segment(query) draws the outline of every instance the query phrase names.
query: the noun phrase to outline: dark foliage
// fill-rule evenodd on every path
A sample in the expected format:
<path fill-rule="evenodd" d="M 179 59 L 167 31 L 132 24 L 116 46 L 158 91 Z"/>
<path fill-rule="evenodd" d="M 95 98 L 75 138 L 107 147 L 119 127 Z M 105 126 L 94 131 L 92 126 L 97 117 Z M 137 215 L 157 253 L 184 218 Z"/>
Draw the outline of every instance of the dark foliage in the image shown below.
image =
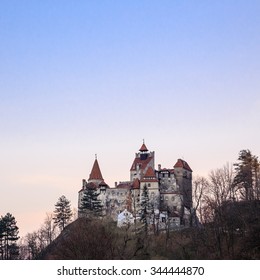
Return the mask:
<path fill-rule="evenodd" d="M 241 197 L 245 200 L 249 200 L 260 199 L 260 195 L 259 176 L 259 167 L 260 163 L 259 162 L 257 156 L 252 155 L 251 151 L 249 150 L 241 150 L 239 154 L 238 161 L 238 163 L 234 164 L 236 172 L 236 175 L 234 179 L 234 187 L 238 190 L 239 190 Z"/>
<path fill-rule="evenodd" d="M 16 243 L 19 238 L 18 233 L 19 233 L 15 218 L 9 213 L 5 214 L 7 215 L 1 217 L 0 222 L 0 258 L 6 260 L 13 259 L 17 259 L 19 255 L 19 249 Z"/>
<path fill-rule="evenodd" d="M 59 201 L 55 204 L 54 219 L 55 224 L 57 224 L 62 231 L 65 227 L 70 221 L 72 217 L 72 213 L 71 209 L 70 202 L 63 194 L 58 200 Z"/>
<path fill-rule="evenodd" d="M 100 193 L 98 193 L 96 189 L 89 187 L 88 186 L 84 192 L 82 200 L 82 204 L 80 208 L 81 211 L 88 215 L 101 216 L 102 214 L 102 206 L 101 201 L 99 198 Z"/>
<path fill-rule="evenodd" d="M 183 259 L 260 259 L 260 201 L 248 201 L 246 202 L 230 202 L 223 206 L 222 212 L 225 222 L 220 228 L 216 215 L 216 220 L 206 224 L 202 227 L 187 228 L 175 231 L 170 231 L 166 241 L 166 232 L 160 232 L 159 235 L 155 235 L 151 232 L 146 238 L 141 234 L 136 234 L 134 228 L 128 227 L 119 229 L 113 221 L 104 219 L 98 219 L 82 218 L 77 220 L 69 225 L 65 229 L 57 239 L 41 253 L 40 259 L 95 259 L 99 260 L 110 259 Z"/>

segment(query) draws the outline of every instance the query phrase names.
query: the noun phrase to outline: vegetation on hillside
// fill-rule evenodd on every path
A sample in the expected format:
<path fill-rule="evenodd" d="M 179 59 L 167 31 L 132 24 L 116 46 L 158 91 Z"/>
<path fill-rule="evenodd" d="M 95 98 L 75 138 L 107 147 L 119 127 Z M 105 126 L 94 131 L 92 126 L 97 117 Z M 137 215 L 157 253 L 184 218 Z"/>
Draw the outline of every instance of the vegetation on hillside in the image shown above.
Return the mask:
<path fill-rule="evenodd" d="M 61 226 L 59 236 L 56 225 L 51 222 L 46 225 L 46 229 L 39 232 L 32 236 L 28 234 L 26 242 L 22 245 L 28 250 L 23 258 L 36 259 L 145 259 L 260 259 L 260 164 L 258 158 L 248 150 L 241 150 L 237 162 L 233 165 L 227 164 L 223 167 L 210 172 L 208 178 L 197 176 L 193 181 L 193 208 L 191 214 L 190 227 L 172 231 L 167 230 L 155 231 L 147 222 L 149 213 L 147 201 L 144 199 L 142 206 L 142 219 L 136 225 L 118 228 L 115 222 L 108 217 L 96 214 L 95 207 L 89 207 L 89 195 L 85 198 L 88 215 L 78 219 L 65 227 Z M 44 233 L 42 239 L 40 233 Z"/>

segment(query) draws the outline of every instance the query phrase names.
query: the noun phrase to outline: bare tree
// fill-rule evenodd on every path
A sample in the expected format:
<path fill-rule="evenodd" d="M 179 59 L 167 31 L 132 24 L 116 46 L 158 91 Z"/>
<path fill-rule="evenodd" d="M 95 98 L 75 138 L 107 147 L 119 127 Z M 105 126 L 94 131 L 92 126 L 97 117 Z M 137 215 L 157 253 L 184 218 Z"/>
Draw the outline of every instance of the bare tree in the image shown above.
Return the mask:
<path fill-rule="evenodd" d="M 44 238 L 48 246 L 57 236 L 58 234 L 58 229 L 57 225 L 54 221 L 54 214 L 52 213 L 46 213 L 46 217 L 45 218 L 44 223 L 41 228 L 40 231 L 44 232 L 43 233 Z"/>
<path fill-rule="evenodd" d="M 225 241 L 229 248 L 231 248 L 233 253 L 233 233 L 234 235 L 233 223 L 227 223 L 226 207 L 227 203 L 232 202 L 235 198 L 235 194 L 233 186 L 234 177 L 234 173 L 231 165 L 227 163 L 223 168 L 217 169 L 210 172 L 209 176 L 208 191 L 205 195 L 205 208 L 204 215 L 207 215 L 207 222 L 211 222 L 215 235 L 216 242 L 217 246 L 217 250 L 221 259 L 223 256 L 223 242 Z"/>
<path fill-rule="evenodd" d="M 197 176 L 193 182 L 193 214 L 192 212 L 190 213 L 191 219 L 191 225 L 196 224 L 194 225 L 198 226 L 198 219 L 202 222 L 204 222 L 203 210 L 205 203 L 205 195 L 207 191 L 209 184 L 208 180 L 204 177 L 200 176 Z"/>

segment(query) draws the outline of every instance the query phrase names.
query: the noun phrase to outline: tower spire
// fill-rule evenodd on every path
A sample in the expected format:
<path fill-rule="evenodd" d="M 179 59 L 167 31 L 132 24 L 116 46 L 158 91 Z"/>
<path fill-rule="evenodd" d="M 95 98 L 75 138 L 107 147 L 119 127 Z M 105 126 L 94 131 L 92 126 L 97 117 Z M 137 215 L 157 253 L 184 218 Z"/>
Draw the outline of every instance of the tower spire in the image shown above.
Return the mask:
<path fill-rule="evenodd" d="M 100 169 L 97 158 L 97 156 L 95 153 L 95 160 L 90 174 L 89 179 L 90 180 L 102 180 L 103 182 L 103 179 Z"/>
<path fill-rule="evenodd" d="M 140 149 L 138 150 L 141 152 L 147 152 L 148 150 L 145 144 L 145 143 L 143 138 L 143 143 Z"/>

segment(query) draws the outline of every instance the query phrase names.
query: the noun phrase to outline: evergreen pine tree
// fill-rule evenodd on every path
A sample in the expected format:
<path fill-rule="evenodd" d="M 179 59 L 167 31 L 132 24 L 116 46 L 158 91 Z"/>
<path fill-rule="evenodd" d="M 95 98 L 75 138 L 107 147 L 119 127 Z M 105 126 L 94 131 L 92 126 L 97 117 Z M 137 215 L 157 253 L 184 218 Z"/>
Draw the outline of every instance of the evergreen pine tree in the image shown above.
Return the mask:
<path fill-rule="evenodd" d="M 61 230 L 63 230 L 65 227 L 70 221 L 72 217 L 72 212 L 70 204 L 70 201 L 63 195 L 57 200 L 59 201 L 55 204 L 54 219 L 54 223 L 58 225 Z"/>
<path fill-rule="evenodd" d="M 239 189 L 242 196 L 245 200 L 251 200 L 257 198 L 259 195 L 259 181 L 258 177 L 259 169 L 259 162 L 256 156 L 252 155 L 251 151 L 249 150 L 241 150 L 239 154 L 238 160 L 239 162 L 235 164 L 234 163 L 236 174 L 236 175 L 234 179 L 234 186 L 235 186 Z"/>
<path fill-rule="evenodd" d="M 5 259 L 3 258 L 4 256 L 4 225 L 2 217 L 1 216 L 0 223 L 0 259 Z"/>
<path fill-rule="evenodd" d="M 4 217 L 2 216 L 0 220 L 0 253 L 1 259 L 6 259 L 4 260 L 13 259 L 17 259 L 19 255 L 19 248 L 16 243 L 19 238 L 18 233 L 19 233 L 15 218 L 9 213 L 7 213 Z"/>
<path fill-rule="evenodd" d="M 81 204 L 80 210 L 88 215 L 101 216 L 102 214 L 102 205 L 101 200 L 97 197 L 101 194 L 99 193 L 98 193 L 96 189 L 89 187 L 88 186 L 84 192 Z"/>
<path fill-rule="evenodd" d="M 148 189 L 146 185 L 146 183 L 143 188 L 143 190 L 141 196 L 141 201 L 140 205 L 141 207 L 141 214 L 140 221 L 143 223 L 144 227 L 144 231 L 147 236 L 148 232 L 148 228 L 149 224 L 150 212 L 151 209 L 149 200 Z"/>

